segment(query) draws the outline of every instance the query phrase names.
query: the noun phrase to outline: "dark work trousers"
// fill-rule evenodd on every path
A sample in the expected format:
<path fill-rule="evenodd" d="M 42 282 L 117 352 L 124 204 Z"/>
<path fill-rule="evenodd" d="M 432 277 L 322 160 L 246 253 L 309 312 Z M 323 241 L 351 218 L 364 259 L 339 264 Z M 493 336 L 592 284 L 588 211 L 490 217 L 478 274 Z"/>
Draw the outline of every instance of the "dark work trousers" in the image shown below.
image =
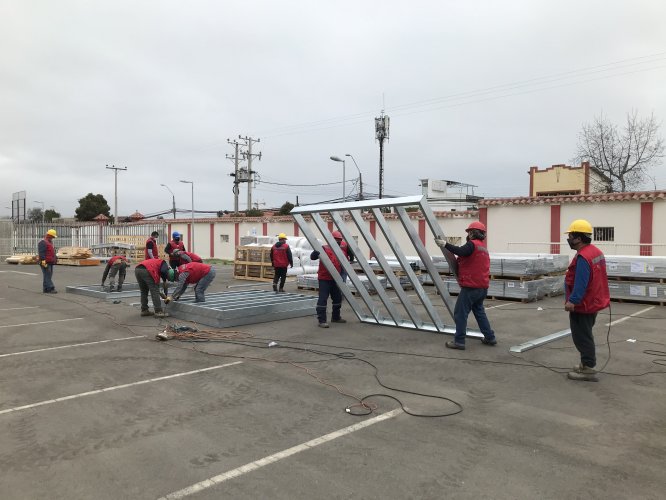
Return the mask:
<path fill-rule="evenodd" d="M 570 312 L 570 326 L 572 334 L 572 338 L 575 345 L 580 354 L 582 364 L 587 367 L 592 368 L 596 367 L 596 357 L 595 344 L 592 330 L 596 320 L 597 313 L 586 313 Z"/>
<path fill-rule="evenodd" d="M 141 296 L 140 300 L 141 306 L 141 311 L 148 311 L 148 294 L 150 293 L 155 312 L 162 312 L 162 307 L 158 282 L 156 284 L 147 269 L 143 267 L 135 267 L 135 274 L 140 290 Z"/>
<path fill-rule="evenodd" d="M 287 269 L 285 266 L 284 268 L 280 267 L 275 267 L 274 270 L 273 286 L 273 290 L 278 290 L 278 281 L 279 283 L 279 290 L 283 290 L 285 284 L 287 273 Z"/>
<path fill-rule="evenodd" d="M 109 282 L 111 291 L 115 285 L 116 274 L 118 277 L 118 290 L 121 289 L 126 277 L 126 272 L 127 264 L 121 264 L 119 265 L 112 265 L 109 271 Z"/>
<path fill-rule="evenodd" d="M 56 289 L 52 281 L 53 270 L 54 266 L 53 264 L 47 264 L 46 268 L 40 265 L 43 275 L 43 292 L 48 293 Z"/>
<path fill-rule="evenodd" d="M 455 343 L 461 345 L 465 345 L 465 340 L 467 329 L 467 320 L 470 312 L 472 312 L 485 339 L 490 341 L 495 340 L 495 335 L 488 320 L 483 303 L 487 295 L 487 289 L 479 288 L 474 288 L 462 287 L 454 308 L 454 319 L 456 327 L 456 332 L 454 338 Z"/>
<path fill-rule="evenodd" d="M 216 273 L 215 268 L 211 267 L 210 271 L 203 276 L 196 284 L 194 288 L 195 298 L 195 302 L 205 302 L 205 292 L 208 287 L 215 277 Z"/>
<path fill-rule="evenodd" d="M 330 295 L 332 302 L 332 320 L 334 321 L 341 318 L 341 309 L 342 295 L 338 286 L 334 280 L 323 280 L 319 279 L 319 293 L 316 310 L 319 323 L 327 323 L 327 303 Z"/>

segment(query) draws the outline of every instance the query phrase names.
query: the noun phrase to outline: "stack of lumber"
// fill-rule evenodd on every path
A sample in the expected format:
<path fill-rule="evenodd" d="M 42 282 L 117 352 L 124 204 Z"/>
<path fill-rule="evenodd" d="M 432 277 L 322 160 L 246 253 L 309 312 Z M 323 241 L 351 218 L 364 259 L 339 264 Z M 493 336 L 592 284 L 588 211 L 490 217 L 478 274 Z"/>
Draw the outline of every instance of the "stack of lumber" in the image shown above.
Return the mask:
<path fill-rule="evenodd" d="M 125 254 L 129 259 L 135 262 L 142 262 L 145 258 L 145 243 L 149 236 L 133 235 L 111 235 L 106 237 L 107 244 L 122 243 L 125 250 Z M 158 253 L 160 258 L 168 258 L 164 251 L 165 245 L 158 244 Z"/>
<path fill-rule="evenodd" d="M 92 257 L 92 252 L 89 248 L 79 247 L 63 247 L 58 249 L 56 255 L 58 259 L 57 264 L 61 265 L 80 266 L 91 266 L 100 264 L 100 260 Z"/>
<path fill-rule="evenodd" d="M 234 278 L 238 279 L 260 281 L 272 281 L 274 275 L 274 271 L 270 259 L 270 254 L 271 246 L 240 246 L 236 248 L 236 253 L 234 263 Z"/>
<path fill-rule="evenodd" d="M 38 264 L 39 260 L 38 255 L 32 254 L 16 254 L 6 258 L 6 262 L 10 264 Z"/>

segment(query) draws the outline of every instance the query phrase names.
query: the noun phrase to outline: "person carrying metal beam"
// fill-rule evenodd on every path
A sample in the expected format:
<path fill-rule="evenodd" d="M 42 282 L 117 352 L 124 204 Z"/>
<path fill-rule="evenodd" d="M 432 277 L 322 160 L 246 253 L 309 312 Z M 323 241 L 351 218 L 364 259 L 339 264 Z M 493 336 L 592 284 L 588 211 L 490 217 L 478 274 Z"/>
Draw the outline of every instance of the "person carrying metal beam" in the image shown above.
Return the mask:
<path fill-rule="evenodd" d="M 141 316 L 153 316 L 161 318 L 169 316 L 162 308 L 161 298 L 166 298 L 168 290 L 167 281 L 174 281 L 175 277 L 175 271 L 169 267 L 169 265 L 164 259 L 147 259 L 136 265 L 135 274 L 140 290 L 141 296 L 140 300 L 141 304 Z M 149 292 L 153 304 L 154 312 L 150 311 L 148 307 L 148 296 Z M 160 279 L 163 283 L 163 293 L 160 292 L 159 287 Z"/>
<path fill-rule="evenodd" d="M 342 294 L 337 284 L 323 263 L 320 260 L 318 271 L 319 294 L 316 309 L 318 320 L 318 326 L 322 328 L 329 328 L 327 321 L 327 302 L 330 295 L 332 303 L 332 312 L 331 323 L 347 323 L 341 316 Z M 331 247 L 324 244 L 323 249 L 329 258 L 336 270 L 340 273 L 342 267 Z M 342 234 L 338 231 L 334 231 L 332 235 L 336 242 L 341 248 L 346 257 L 345 249 L 341 247 L 343 240 Z M 310 255 L 311 260 L 318 260 L 320 253 L 315 250 Z"/>
<path fill-rule="evenodd" d="M 121 292 L 123 283 L 124 283 L 126 276 L 126 270 L 129 265 L 129 263 L 124 255 L 115 255 L 108 260 L 103 275 L 101 285 L 103 291 L 104 289 L 106 279 L 109 278 L 109 292 Z M 118 276 L 118 286 L 114 291 L 116 276 Z"/>
<path fill-rule="evenodd" d="M 580 354 L 580 364 L 574 367 L 568 374 L 568 379 L 580 381 L 598 381 L 596 369 L 596 349 L 592 330 L 596 320 L 597 312 L 610 306 L 610 297 L 605 257 L 601 250 L 591 244 L 592 226 L 587 220 L 579 219 L 572 222 L 568 229 L 564 234 L 568 235 L 567 241 L 571 249 L 576 250 L 576 254 L 569 265 L 565 278 L 565 304 L 564 309 L 569 312 L 570 327 L 573 342 Z"/>
<path fill-rule="evenodd" d="M 484 308 L 484 302 L 489 287 L 490 261 L 488 250 L 483 242 L 486 236 L 486 226 L 480 222 L 472 222 L 466 230 L 467 234 L 467 242 L 461 246 L 455 246 L 439 238 L 435 239 L 436 244 L 441 248 L 445 248 L 457 256 L 458 268 L 457 280 L 461 289 L 454 308 L 454 318 L 456 329 L 454 340 L 445 342 L 446 348 L 464 350 L 467 330 L 467 322 L 470 311 L 472 312 L 484 337 L 481 341 L 484 345 L 495 346 L 497 342 L 494 332 L 491 327 Z"/>
<path fill-rule="evenodd" d="M 207 264 L 195 262 L 181 265 L 177 268 L 175 278 L 178 282 L 176 288 L 171 297 L 167 297 L 166 301 L 167 305 L 171 300 L 178 300 L 187 289 L 188 284 L 194 284 L 195 300 L 198 303 L 205 302 L 205 291 L 214 279 L 216 274 L 214 267 Z"/>
<path fill-rule="evenodd" d="M 273 285 L 272 285 L 274 293 L 283 292 L 286 279 L 288 267 L 293 268 L 293 259 L 291 250 L 288 244 L 286 243 L 287 237 L 285 233 L 280 233 L 278 236 L 278 242 L 271 247 L 270 254 L 271 263 L 274 269 Z"/>

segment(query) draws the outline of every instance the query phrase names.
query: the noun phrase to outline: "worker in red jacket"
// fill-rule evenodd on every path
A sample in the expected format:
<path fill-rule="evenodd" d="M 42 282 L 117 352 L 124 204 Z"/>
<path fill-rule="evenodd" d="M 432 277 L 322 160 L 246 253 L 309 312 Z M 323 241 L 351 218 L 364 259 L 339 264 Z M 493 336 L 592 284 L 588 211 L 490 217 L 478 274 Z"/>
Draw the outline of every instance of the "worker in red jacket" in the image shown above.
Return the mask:
<path fill-rule="evenodd" d="M 57 293 L 52 280 L 53 272 L 53 267 L 57 261 L 56 252 L 53 243 L 53 239 L 57 237 L 57 232 L 53 229 L 49 229 L 43 239 L 38 244 L 38 254 L 40 265 L 43 275 L 43 293 Z"/>
<path fill-rule="evenodd" d="M 168 288 L 167 281 L 175 281 L 175 271 L 169 267 L 169 265 L 164 259 L 146 259 L 135 266 L 135 274 L 141 293 L 141 316 L 154 316 L 162 318 L 169 315 L 162 309 L 161 297 L 166 299 Z M 150 311 L 148 307 L 148 296 L 149 292 L 153 303 L 154 312 Z M 163 283 L 163 293 L 160 292 L 159 287 L 160 279 Z"/>
<path fill-rule="evenodd" d="M 150 237 L 146 240 L 145 247 L 144 255 L 145 259 L 159 259 L 159 254 L 157 240 L 159 234 L 157 231 L 153 231 Z"/>
<path fill-rule="evenodd" d="M 186 251 L 185 245 L 181 240 L 181 234 L 175 230 L 172 234 L 172 240 L 169 241 L 165 247 L 165 251 L 169 256 L 169 265 L 175 270 L 181 263 L 181 261 L 177 254 L 173 254 L 176 250 L 181 251 Z"/>
<path fill-rule="evenodd" d="M 316 307 L 316 311 L 318 319 L 318 326 L 322 328 L 329 328 L 329 324 L 327 321 L 327 303 L 330 295 L 332 303 L 332 312 L 331 323 L 346 323 L 346 320 L 341 318 L 342 293 L 334 279 L 324 264 L 320 260 L 318 271 L 319 295 Z M 341 265 L 335 254 L 330 246 L 324 244 L 323 249 L 339 274 L 341 271 Z M 348 257 L 342 246 L 343 240 L 342 234 L 338 231 L 334 231 L 332 235 L 336 242 L 341 248 L 346 259 Z M 320 253 L 315 250 L 310 255 L 311 260 L 318 260 Z"/>
<path fill-rule="evenodd" d="M 271 263 L 274 268 L 273 287 L 273 292 L 284 292 L 284 287 L 286 279 L 288 267 L 293 267 L 293 259 L 291 250 L 288 244 L 286 243 L 287 237 L 285 233 L 280 233 L 278 236 L 278 242 L 274 244 L 270 251 L 270 257 Z"/>
<path fill-rule="evenodd" d="M 172 297 L 167 297 L 167 304 L 171 299 L 178 300 L 186 290 L 189 284 L 194 284 L 195 302 L 205 302 L 205 291 L 213 280 L 216 274 L 214 268 L 210 265 L 197 262 L 192 262 L 178 267 L 176 271 L 176 279 L 178 283 Z"/>
<path fill-rule="evenodd" d="M 183 250 L 175 249 L 172 254 L 173 256 L 179 259 L 180 264 L 184 264 L 192 262 L 197 262 L 201 263 L 203 262 L 202 258 L 198 255 L 194 253 Z"/>
<path fill-rule="evenodd" d="M 108 261 L 104 271 L 101 284 L 102 290 L 104 290 L 105 280 L 109 277 L 109 292 L 121 292 L 123 283 L 124 283 L 126 276 L 126 270 L 129 265 L 127 258 L 123 255 L 114 255 Z M 118 286 L 114 291 L 116 276 L 118 276 Z"/>

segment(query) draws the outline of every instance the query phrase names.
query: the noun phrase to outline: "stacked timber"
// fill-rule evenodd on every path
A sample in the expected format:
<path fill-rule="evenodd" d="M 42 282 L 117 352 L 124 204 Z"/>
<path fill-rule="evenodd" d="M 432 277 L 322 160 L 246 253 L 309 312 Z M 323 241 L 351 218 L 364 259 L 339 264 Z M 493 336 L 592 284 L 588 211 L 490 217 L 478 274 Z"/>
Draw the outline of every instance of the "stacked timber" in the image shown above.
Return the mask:
<path fill-rule="evenodd" d="M 62 247 L 57 249 L 57 264 L 61 265 L 80 266 L 94 266 L 100 264 L 100 260 L 96 258 L 91 258 L 93 254 L 89 248 L 79 247 Z"/>
<path fill-rule="evenodd" d="M 234 278 L 238 279 L 260 281 L 272 281 L 274 274 L 274 270 L 271 263 L 270 256 L 271 245 L 263 245 L 249 246 L 241 246 L 237 247 L 234 261 Z"/>
<path fill-rule="evenodd" d="M 24 265 L 33 264 L 38 264 L 39 260 L 38 255 L 34 254 L 14 254 L 6 259 L 6 262 L 10 264 L 20 264 Z"/>

